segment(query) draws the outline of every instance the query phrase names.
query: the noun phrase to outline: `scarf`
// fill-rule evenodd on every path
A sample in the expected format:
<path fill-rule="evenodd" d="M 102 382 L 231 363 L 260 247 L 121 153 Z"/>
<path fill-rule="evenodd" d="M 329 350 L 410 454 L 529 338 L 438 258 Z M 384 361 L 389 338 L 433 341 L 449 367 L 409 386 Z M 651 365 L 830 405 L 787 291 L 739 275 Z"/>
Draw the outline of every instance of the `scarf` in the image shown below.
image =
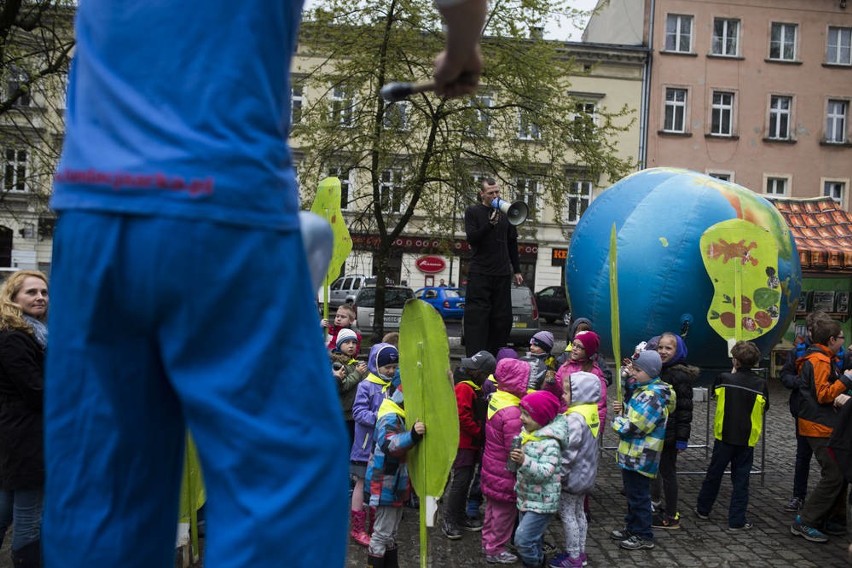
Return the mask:
<path fill-rule="evenodd" d="M 24 313 L 23 318 L 31 328 L 35 339 L 43 349 L 46 349 L 48 340 L 48 330 L 46 325 L 42 322 Z"/>
<path fill-rule="evenodd" d="M 545 438 L 535 434 L 535 432 L 527 432 L 526 430 L 522 430 L 520 434 L 521 438 L 521 444 L 523 445 L 529 442 L 539 441 Z"/>

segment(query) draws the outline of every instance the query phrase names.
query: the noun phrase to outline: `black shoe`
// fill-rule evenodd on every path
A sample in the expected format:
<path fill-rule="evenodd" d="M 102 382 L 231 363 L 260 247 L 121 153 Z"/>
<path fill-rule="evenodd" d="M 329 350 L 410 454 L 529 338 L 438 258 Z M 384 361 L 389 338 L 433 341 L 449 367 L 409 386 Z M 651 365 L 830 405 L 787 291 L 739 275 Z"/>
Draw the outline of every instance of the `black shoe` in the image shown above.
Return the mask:
<path fill-rule="evenodd" d="M 477 519 L 473 519 L 465 516 L 459 524 L 458 522 L 458 527 L 464 530 L 474 532 L 478 532 L 482 530 L 482 522 Z"/>
<path fill-rule="evenodd" d="M 625 540 L 620 542 L 619 546 L 624 549 L 630 550 L 653 549 L 655 545 L 653 540 L 646 540 L 634 535 Z"/>
<path fill-rule="evenodd" d="M 610 532 L 610 539 L 618 541 L 623 541 L 627 539 L 632 536 L 629 530 L 626 527 L 622 529 L 617 529 Z"/>
<path fill-rule="evenodd" d="M 444 521 L 442 524 L 442 531 L 445 537 L 451 540 L 457 540 L 462 538 L 462 532 L 455 523 Z"/>

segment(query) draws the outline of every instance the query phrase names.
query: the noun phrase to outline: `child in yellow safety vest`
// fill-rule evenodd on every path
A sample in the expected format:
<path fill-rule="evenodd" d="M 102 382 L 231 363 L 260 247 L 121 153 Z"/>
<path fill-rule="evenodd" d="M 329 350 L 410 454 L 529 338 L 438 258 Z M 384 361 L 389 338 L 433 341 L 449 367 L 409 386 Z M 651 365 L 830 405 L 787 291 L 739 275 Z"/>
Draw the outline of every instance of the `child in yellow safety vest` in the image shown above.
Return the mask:
<path fill-rule="evenodd" d="M 563 382 L 563 400 L 568 409 L 554 420 L 567 422 L 567 439 L 563 446 L 561 466 L 561 482 L 560 511 L 565 539 L 565 552 L 556 556 L 550 563 L 550 567 L 582 567 L 587 559 L 585 548 L 588 524 L 584 509 L 584 500 L 594 487 L 598 464 L 598 438 L 600 423 L 597 404 L 601 396 L 601 382 L 598 376 L 589 372 L 579 371 L 568 375 Z"/>

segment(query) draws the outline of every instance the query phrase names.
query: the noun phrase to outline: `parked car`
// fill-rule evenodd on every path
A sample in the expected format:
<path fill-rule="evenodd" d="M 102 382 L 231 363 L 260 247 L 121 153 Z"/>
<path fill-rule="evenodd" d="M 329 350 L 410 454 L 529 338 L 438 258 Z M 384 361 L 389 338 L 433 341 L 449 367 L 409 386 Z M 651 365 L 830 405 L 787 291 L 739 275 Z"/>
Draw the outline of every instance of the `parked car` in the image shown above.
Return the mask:
<path fill-rule="evenodd" d="M 384 332 L 398 330 L 403 309 L 406 301 L 414 298 L 414 292 L 410 287 L 386 285 L 385 290 Z M 357 293 L 354 303 L 357 315 L 357 326 L 362 334 L 372 333 L 373 329 L 376 300 L 376 288 L 372 286 L 364 286 Z"/>
<path fill-rule="evenodd" d="M 526 348 L 532 336 L 540 330 L 539 315 L 535 297 L 529 287 L 513 285 L 511 289 L 512 313 L 512 327 L 510 332 L 509 343 L 516 347 Z M 462 325 L 461 334 L 461 343 L 465 344 L 464 325 Z"/>
<path fill-rule="evenodd" d="M 352 303 L 360 289 L 376 279 L 360 274 L 352 274 L 339 277 L 333 281 L 329 287 L 329 314 L 332 316 L 339 306 L 345 303 Z M 321 312 L 324 301 L 323 287 L 319 287 L 317 300 Z"/>
<path fill-rule="evenodd" d="M 415 297 L 428 303 L 434 307 L 441 315 L 445 319 L 458 319 L 462 318 L 464 311 L 464 299 L 456 288 L 436 287 L 423 287 L 414 292 Z"/>
<path fill-rule="evenodd" d="M 567 295 L 564 286 L 551 286 L 543 289 L 536 293 L 535 296 L 540 317 L 545 319 L 546 323 L 552 323 L 559 320 L 565 326 L 570 325 L 571 311 Z"/>

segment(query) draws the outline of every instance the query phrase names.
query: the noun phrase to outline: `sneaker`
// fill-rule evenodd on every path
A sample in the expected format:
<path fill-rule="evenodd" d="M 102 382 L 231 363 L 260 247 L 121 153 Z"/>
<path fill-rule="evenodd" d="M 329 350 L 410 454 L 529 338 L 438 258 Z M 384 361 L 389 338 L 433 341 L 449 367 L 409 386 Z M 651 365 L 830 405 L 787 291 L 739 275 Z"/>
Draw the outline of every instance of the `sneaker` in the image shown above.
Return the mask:
<path fill-rule="evenodd" d="M 447 539 L 453 540 L 457 540 L 462 538 L 462 534 L 460 530 L 456 524 L 446 521 L 444 521 L 441 526 L 442 532 Z"/>
<path fill-rule="evenodd" d="M 517 563 L 518 557 L 506 551 L 503 551 L 496 555 L 486 556 L 486 562 L 490 564 L 512 564 Z"/>
<path fill-rule="evenodd" d="M 789 512 L 797 512 L 802 508 L 803 504 L 803 499 L 798 497 L 793 496 L 790 500 L 782 509 Z"/>
<path fill-rule="evenodd" d="M 624 549 L 630 550 L 653 549 L 655 545 L 653 540 L 649 540 L 643 539 L 635 535 L 634 535 L 620 542 L 619 546 Z"/>
<path fill-rule="evenodd" d="M 753 528 L 753 524 L 750 522 L 746 521 L 743 526 L 735 527 L 728 527 L 728 532 L 738 532 L 751 530 Z"/>
<path fill-rule="evenodd" d="M 705 514 L 700 512 L 697 506 L 693 509 L 694 514 L 700 519 L 704 520 L 708 520 L 709 518 L 709 513 Z"/>
<path fill-rule="evenodd" d="M 802 521 L 800 515 L 797 515 L 793 523 L 790 528 L 791 534 L 801 536 L 805 539 L 811 542 L 822 543 L 826 543 L 829 539 L 824 533 L 813 527 L 805 525 Z"/>
<path fill-rule="evenodd" d="M 652 528 L 671 529 L 680 529 L 679 516 L 677 514 L 674 518 L 663 515 L 654 515 L 652 522 Z"/>
<path fill-rule="evenodd" d="M 561 550 L 557 546 L 549 542 L 542 540 L 542 551 L 544 555 L 548 556 L 556 554 Z"/>
<path fill-rule="evenodd" d="M 567 553 L 563 553 L 554 558 L 548 565 L 551 568 L 581 568 L 583 565 L 582 557 L 570 557 Z"/>
<path fill-rule="evenodd" d="M 582 566 L 587 566 L 588 564 L 588 557 L 587 553 L 583 552 L 580 555 Z"/>
<path fill-rule="evenodd" d="M 465 516 L 462 520 L 457 526 L 462 529 L 473 532 L 478 532 L 482 530 L 482 523 L 480 520 L 472 518 Z"/>
<path fill-rule="evenodd" d="M 616 529 L 610 532 L 610 537 L 613 540 L 622 541 L 627 539 L 632 536 L 629 530 L 626 527 L 622 529 Z"/>

